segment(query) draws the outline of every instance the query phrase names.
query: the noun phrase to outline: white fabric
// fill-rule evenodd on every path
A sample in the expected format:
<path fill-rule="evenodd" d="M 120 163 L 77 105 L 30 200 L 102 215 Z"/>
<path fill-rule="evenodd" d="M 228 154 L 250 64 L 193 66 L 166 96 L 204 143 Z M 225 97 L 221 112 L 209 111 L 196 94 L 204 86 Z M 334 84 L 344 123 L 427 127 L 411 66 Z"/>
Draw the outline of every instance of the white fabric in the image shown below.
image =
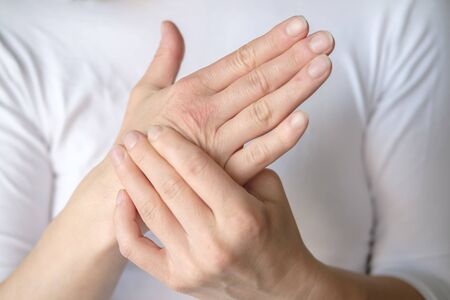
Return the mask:
<path fill-rule="evenodd" d="M 304 1 L 284 0 L 215 1 L 199 0 L 144 1 L 132 0 L 101 1 L 23 0 L 0 0 L 0 280 L 6 278 L 32 248 L 49 222 L 65 205 L 75 187 L 93 165 L 105 156 L 119 128 L 130 89 L 143 73 L 158 44 L 160 20 L 171 19 L 178 23 L 185 36 L 187 51 L 181 75 L 185 75 L 226 54 L 288 16 L 302 14 L 309 18 L 312 31 L 326 28 L 334 33 L 337 48 L 332 56 L 334 71 L 328 82 L 301 108 L 310 114 L 310 127 L 300 144 L 272 166 L 281 175 L 303 238 L 313 254 L 325 263 L 355 271 L 396 276 L 410 282 L 430 300 L 450 298 L 450 109 L 450 4 L 444 0 L 379 0 Z M 126 268 L 113 299 L 184 299 L 130 264 Z"/>

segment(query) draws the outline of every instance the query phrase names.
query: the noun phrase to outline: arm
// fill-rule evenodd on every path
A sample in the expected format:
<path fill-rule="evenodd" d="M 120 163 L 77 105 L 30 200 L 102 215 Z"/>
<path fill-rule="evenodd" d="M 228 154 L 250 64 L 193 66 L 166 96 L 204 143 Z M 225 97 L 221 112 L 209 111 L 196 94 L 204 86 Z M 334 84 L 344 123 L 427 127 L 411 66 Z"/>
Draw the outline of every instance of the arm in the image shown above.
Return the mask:
<path fill-rule="evenodd" d="M 181 36 L 173 24 L 166 22 L 163 28 L 164 34 L 159 51 L 147 72 L 133 91 L 119 137 L 125 132 L 131 129 L 143 130 L 153 123 L 173 126 L 208 152 L 238 180 L 244 182 L 291 147 L 302 133 L 297 129 L 286 135 L 287 121 L 296 116 L 291 112 L 327 79 L 331 67 L 327 55 L 333 49 L 333 41 L 327 33 L 318 33 L 312 37 L 325 37 L 323 48 L 310 47 L 310 38 L 304 39 L 307 34 L 307 24 L 300 18 L 292 18 L 277 26 L 269 33 L 213 64 L 173 84 L 181 62 L 183 49 Z M 117 250 L 112 221 L 114 204 L 110 201 L 121 187 L 107 159 L 95 167 L 79 185 L 64 210 L 51 222 L 34 248 L 13 273 L 0 285 L 0 297 L 18 299 L 81 299 L 101 299 L 109 297 L 125 263 Z M 275 96 L 284 96 L 287 102 L 277 110 L 279 114 L 267 117 L 266 104 L 274 105 Z M 265 133 L 253 146 L 239 150 L 245 142 Z M 271 141 L 276 147 L 264 152 L 266 144 Z M 255 159 L 249 166 L 243 157 L 251 157 Z M 234 138 L 231 132 L 239 128 L 240 135 Z M 227 122 L 230 115 L 240 116 L 232 122 Z M 298 76 L 304 78 L 300 84 L 294 80 Z M 314 73 L 315 77 L 307 77 L 308 70 Z M 281 143 L 275 143 L 272 139 L 280 139 Z M 212 110 L 213 105 L 222 110 Z M 290 92 L 294 87 L 297 93 Z M 214 136 L 213 140 L 205 137 Z"/>

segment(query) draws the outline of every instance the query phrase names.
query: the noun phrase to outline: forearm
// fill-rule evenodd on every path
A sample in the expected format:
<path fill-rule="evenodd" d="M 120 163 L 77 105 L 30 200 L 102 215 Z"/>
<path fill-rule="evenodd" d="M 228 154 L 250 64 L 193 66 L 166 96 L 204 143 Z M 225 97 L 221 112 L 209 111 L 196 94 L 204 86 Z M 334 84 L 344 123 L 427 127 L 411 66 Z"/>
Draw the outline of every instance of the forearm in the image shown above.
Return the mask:
<path fill-rule="evenodd" d="M 120 186 L 113 173 L 108 171 L 109 167 L 106 162 L 96 167 L 83 181 L 77 189 L 66 207 L 57 218 L 52 221 L 35 247 L 16 270 L 0 287 L 0 299 L 104 299 L 109 298 L 124 266 L 125 261 L 118 252 L 112 222 L 113 218 L 114 198 Z"/>
<path fill-rule="evenodd" d="M 425 300 L 416 289 L 400 279 L 390 277 L 372 276 L 361 274 L 321 265 L 320 270 L 316 278 L 315 283 L 306 299 L 311 300 L 319 299 L 354 300 L 376 300 L 380 299 L 387 300 L 407 299 L 412 300 Z"/>

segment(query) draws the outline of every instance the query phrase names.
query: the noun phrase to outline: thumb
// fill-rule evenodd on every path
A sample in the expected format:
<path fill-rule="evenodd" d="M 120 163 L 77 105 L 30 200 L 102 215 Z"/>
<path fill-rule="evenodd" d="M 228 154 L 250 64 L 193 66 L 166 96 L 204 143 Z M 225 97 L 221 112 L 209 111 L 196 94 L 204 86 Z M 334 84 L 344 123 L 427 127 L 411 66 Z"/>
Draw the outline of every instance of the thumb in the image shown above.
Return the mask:
<path fill-rule="evenodd" d="M 176 80 L 184 54 L 184 43 L 182 35 L 176 25 L 170 21 L 164 21 L 161 25 L 161 35 L 162 35 L 159 47 L 150 65 L 141 80 L 141 83 L 152 86 L 157 89 L 161 89 L 170 85 Z"/>

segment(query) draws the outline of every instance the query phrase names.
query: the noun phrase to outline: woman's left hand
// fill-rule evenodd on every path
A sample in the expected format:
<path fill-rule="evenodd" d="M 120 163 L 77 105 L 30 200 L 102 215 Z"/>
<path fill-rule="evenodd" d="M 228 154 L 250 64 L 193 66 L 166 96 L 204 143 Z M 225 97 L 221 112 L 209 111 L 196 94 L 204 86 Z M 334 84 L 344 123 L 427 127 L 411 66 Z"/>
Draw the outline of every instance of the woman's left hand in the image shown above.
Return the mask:
<path fill-rule="evenodd" d="M 116 171 L 125 189 L 119 193 L 115 215 L 116 234 L 121 253 L 141 268 L 175 290 L 199 298 L 222 299 L 282 299 L 303 298 L 314 285 L 319 264 L 304 246 L 280 180 L 273 171 L 265 170 L 248 182 L 245 188 L 239 185 L 213 160 L 199 148 L 188 141 L 172 128 L 155 126 L 148 131 L 148 139 L 140 133 L 134 144 L 128 145 L 126 149 L 119 145 L 112 150 L 112 156 Z M 165 246 L 160 247 L 142 235 L 140 218 Z"/>

